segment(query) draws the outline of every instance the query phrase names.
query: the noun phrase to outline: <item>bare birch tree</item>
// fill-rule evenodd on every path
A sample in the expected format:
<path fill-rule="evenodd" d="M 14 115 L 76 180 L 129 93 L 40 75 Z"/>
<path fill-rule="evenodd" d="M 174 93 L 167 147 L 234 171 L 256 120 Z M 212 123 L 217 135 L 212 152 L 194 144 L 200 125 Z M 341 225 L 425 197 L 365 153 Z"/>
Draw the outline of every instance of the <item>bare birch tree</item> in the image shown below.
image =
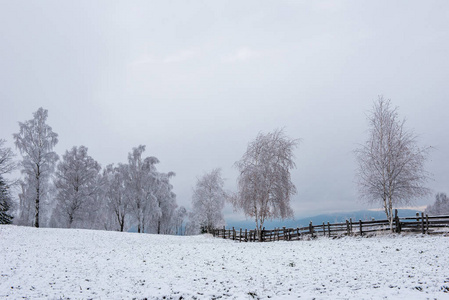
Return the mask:
<path fill-rule="evenodd" d="M 290 205 L 291 198 L 296 192 L 296 188 L 291 179 L 290 170 L 296 167 L 294 160 L 294 150 L 297 146 L 299 140 L 287 138 L 282 130 L 276 130 L 266 134 L 260 133 L 254 141 L 250 143 L 244 155 L 235 165 L 239 169 L 240 173 L 238 180 L 238 193 L 231 198 L 232 203 L 236 209 L 241 209 L 247 216 L 255 219 L 256 227 L 259 232 L 262 230 L 264 222 L 268 219 L 278 218 L 285 219 L 293 216 L 293 211 Z"/>
<path fill-rule="evenodd" d="M 46 122 L 48 115 L 48 111 L 40 107 L 33 115 L 33 119 L 26 121 L 23 123 L 19 122 L 20 132 L 13 135 L 16 145 L 23 157 L 22 165 L 23 169 L 22 172 L 26 175 L 24 183 L 29 187 L 34 187 L 33 197 L 34 199 L 34 226 L 39 228 L 39 216 L 41 200 L 46 196 L 46 190 L 50 177 L 53 172 L 58 156 L 53 150 L 58 141 L 58 136 Z"/>
<path fill-rule="evenodd" d="M 355 151 L 358 167 L 356 176 L 360 196 L 367 201 L 374 203 L 380 202 L 390 223 L 390 228 L 392 229 L 393 217 L 393 208 L 400 204 L 408 204 L 414 199 L 428 195 L 430 191 L 425 185 L 429 177 L 423 166 L 428 156 L 429 148 L 418 148 L 416 135 L 405 128 L 405 120 L 400 120 L 396 108 L 391 108 L 391 101 L 380 96 L 367 116 L 369 124 L 369 136 L 366 142 Z"/>
<path fill-rule="evenodd" d="M 197 180 L 196 186 L 193 192 L 192 201 L 193 212 L 192 217 L 197 225 L 199 226 L 202 232 L 210 233 L 214 229 L 225 224 L 223 213 L 223 210 L 227 196 L 226 192 L 224 190 L 224 181 L 221 175 L 221 170 L 218 168 L 207 173 Z"/>

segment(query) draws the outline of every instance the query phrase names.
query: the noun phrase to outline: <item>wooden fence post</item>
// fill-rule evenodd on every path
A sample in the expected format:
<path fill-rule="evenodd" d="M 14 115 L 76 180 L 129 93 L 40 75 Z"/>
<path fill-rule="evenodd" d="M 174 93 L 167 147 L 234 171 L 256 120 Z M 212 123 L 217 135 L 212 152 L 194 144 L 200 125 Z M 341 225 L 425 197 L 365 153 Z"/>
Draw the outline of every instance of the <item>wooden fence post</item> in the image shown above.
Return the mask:
<path fill-rule="evenodd" d="M 300 234 L 299 227 L 297 227 L 297 239 L 300 240 Z"/>
<path fill-rule="evenodd" d="M 424 214 L 422 211 L 421 216 L 421 220 L 422 234 L 426 233 L 425 232 L 424 221 Z"/>
<path fill-rule="evenodd" d="M 323 236 L 326 236 L 326 231 L 325 224 L 324 221 L 322 225 L 323 227 Z"/>
<path fill-rule="evenodd" d="M 232 239 L 235 240 L 235 230 L 233 226 L 232 229 Z"/>
<path fill-rule="evenodd" d="M 350 231 L 352 235 L 353 233 L 353 225 L 352 218 L 350 218 Z"/>
<path fill-rule="evenodd" d="M 226 239 L 226 233 L 225 226 L 223 226 L 223 239 Z"/>
<path fill-rule="evenodd" d="M 426 214 L 426 233 L 429 234 L 429 221 L 428 214 Z"/>
<path fill-rule="evenodd" d="M 401 233 L 401 226 L 398 215 L 398 211 L 399 210 L 395 209 L 395 221 L 396 233 Z"/>
<path fill-rule="evenodd" d="M 350 231 L 349 222 L 350 221 L 346 220 L 346 225 L 347 233 L 348 237 L 350 235 Z"/>
<path fill-rule="evenodd" d="M 420 225 L 419 224 L 420 219 L 419 218 L 419 212 L 417 212 L 416 215 L 417 224 L 417 228 L 418 230 Z"/>
<path fill-rule="evenodd" d="M 362 226 L 362 222 L 363 221 L 359 220 L 359 224 L 360 236 L 363 236 Z"/>
<path fill-rule="evenodd" d="M 247 231 L 247 229 L 245 229 L 245 242 L 248 242 Z"/>
<path fill-rule="evenodd" d="M 265 240 L 265 228 L 264 226 L 260 234 L 260 242 L 264 242 Z"/>
<path fill-rule="evenodd" d="M 313 234 L 313 225 L 311 220 L 309 226 L 309 231 L 311 235 L 312 239 L 314 237 Z"/>
<path fill-rule="evenodd" d="M 239 238 L 239 242 L 241 242 L 242 236 L 242 228 L 240 228 Z"/>
<path fill-rule="evenodd" d="M 329 222 L 327 222 L 328 230 L 328 236 L 331 237 L 331 227 Z"/>

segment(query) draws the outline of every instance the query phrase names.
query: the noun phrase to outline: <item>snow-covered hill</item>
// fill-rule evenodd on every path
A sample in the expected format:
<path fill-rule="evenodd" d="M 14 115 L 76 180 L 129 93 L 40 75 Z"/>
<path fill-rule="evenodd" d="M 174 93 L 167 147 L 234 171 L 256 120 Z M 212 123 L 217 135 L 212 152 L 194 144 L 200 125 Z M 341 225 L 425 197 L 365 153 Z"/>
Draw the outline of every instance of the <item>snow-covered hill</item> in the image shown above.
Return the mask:
<path fill-rule="evenodd" d="M 312 241 L 259 243 L 241 243 L 204 236 L 162 236 L 142 234 L 79 230 L 33 228 L 0 225 L 0 299 L 16 299 L 24 297 L 32 299 L 122 299 L 141 298 L 206 299 L 219 298 L 242 299 L 263 298 L 294 299 L 378 299 L 386 297 L 390 299 L 404 299 L 449 298 L 449 238 L 441 236 L 387 236 L 372 238 L 345 238 L 332 240 L 324 238 Z"/>

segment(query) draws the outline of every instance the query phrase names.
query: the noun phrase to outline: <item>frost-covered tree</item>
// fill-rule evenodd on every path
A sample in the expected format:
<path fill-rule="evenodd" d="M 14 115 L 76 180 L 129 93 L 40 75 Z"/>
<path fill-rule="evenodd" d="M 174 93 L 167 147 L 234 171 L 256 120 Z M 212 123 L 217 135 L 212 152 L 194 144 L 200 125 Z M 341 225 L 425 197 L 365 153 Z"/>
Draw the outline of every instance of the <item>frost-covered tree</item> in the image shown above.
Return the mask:
<path fill-rule="evenodd" d="M 17 164 L 14 160 L 15 155 L 11 149 L 12 148 L 5 147 L 6 140 L 0 139 L 0 176 L 4 176 L 5 174 L 9 174 L 17 168 Z"/>
<path fill-rule="evenodd" d="M 390 223 L 390 228 L 393 229 L 392 225 L 394 217 L 392 209 L 399 204 L 407 204 L 417 197 L 422 197 L 429 194 L 429 189 L 424 187 L 429 177 L 423 166 L 427 158 L 429 148 L 418 148 L 416 135 L 411 131 L 405 128 L 405 121 L 399 119 L 397 108 L 392 108 L 390 101 L 380 96 L 367 116 L 369 124 L 369 138 L 355 152 L 358 165 L 356 176 L 359 190 L 359 195 L 364 199 L 374 203 L 380 202 Z"/>
<path fill-rule="evenodd" d="M 168 173 L 157 173 L 157 178 L 155 182 L 154 191 L 153 193 L 155 197 L 156 205 L 152 214 L 153 222 L 151 223 L 155 224 L 155 233 L 160 234 L 174 234 L 173 220 L 175 216 L 175 212 L 177 207 L 176 198 L 176 194 L 172 191 L 173 187 L 170 181 L 171 177 L 175 176 L 175 172 L 170 172 Z"/>
<path fill-rule="evenodd" d="M 32 180 L 35 178 L 27 176 L 26 174 L 24 179 L 18 181 L 19 185 L 20 191 L 18 195 L 19 201 L 19 208 L 16 220 L 15 221 L 18 225 L 33 226 L 34 220 L 35 210 L 35 206 L 34 204 L 36 189 L 34 185 L 35 180 Z"/>
<path fill-rule="evenodd" d="M 437 193 L 435 197 L 435 201 L 433 205 L 428 205 L 425 211 L 428 214 L 436 216 L 439 215 L 449 215 L 449 199 L 445 193 Z"/>
<path fill-rule="evenodd" d="M 158 176 L 155 164 L 159 163 L 158 159 L 154 157 L 149 157 L 143 158 L 142 155 L 145 150 L 144 144 L 132 149 L 134 150 L 128 155 L 128 179 L 126 183 L 127 195 L 130 199 L 131 207 L 131 211 L 137 223 L 137 227 L 138 233 L 145 233 L 145 226 L 148 222 L 149 214 L 153 208 L 154 209 L 156 205 L 156 198 L 154 194 L 155 184 L 158 178 Z"/>
<path fill-rule="evenodd" d="M 200 226 L 200 231 L 210 233 L 215 228 L 223 226 L 225 222 L 223 214 L 223 210 L 227 196 L 227 194 L 224 189 L 224 181 L 221 174 L 221 169 L 217 168 L 208 173 L 205 173 L 202 177 L 197 179 L 196 185 L 193 191 L 192 202 L 192 206 L 193 218 L 196 224 Z"/>
<path fill-rule="evenodd" d="M 58 141 L 58 136 L 46 122 L 48 117 L 48 111 L 40 107 L 33 115 L 33 119 L 26 121 L 23 123 L 19 122 L 20 132 L 13 135 L 16 147 L 18 148 L 23 158 L 21 163 L 22 171 L 25 175 L 23 183 L 26 187 L 28 196 L 23 199 L 25 201 L 34 201 L 34 226 L 39 228 L 39 216 L 41 200 L 45 200 L 47 193 L 47 189 L 50 177 L 53 172 L 58 156 L 53 150 Z M 27 207 L 30 203 L 20 203 Z M 19 211 L 25 207 L 20 206 Z M 34 191 L 30 191 L 32 187 Z"/>
<path fill-rule="evenodd" d="M 12 200 L 10 193 L 9 187 L 6 182 L 0 174 L 0 224 L 11 224 L 13 219 L 12 210 L 13 203 Z"/>
<path fill-rule="evenodd" d="M 124 231 L 125 227 L 125 222 L 128 215 L 130 211 L 130 198 L 127 194 L 126 183 L 129 179 L 128 178 L 128 166 L 124 164 L 119 164 L 118 166 L 108 165 L 104 171 L 105 183 L 104 194 L 106 205 L 108 210 L 111 214 L 111 217 L 117 225 L 118 231 Z"/>
<path fill-rule="evenodd" d="M 62 158 L 62 161 L 58 164 L 55 176 L 56 198 L 57 204 L 55 210 L 54 217 L 60 219 L 62 224 L 70 228 L 77 222 L 77 227 L 82 226 L 82 222 L 92 222 L 91 218 L 85 216 L 89 213 L 89 208 L 95 205 L 94 201 L 101 189 L 101 183 L 99 173 L 101 168 L 99 164 L 87 153 L 88 149 L 83 146 L 78 147 L 74 146 L 70 151 L 66 151 Z"/>
<path fill-rule="evenodd" d="M 266 134 L 260 133 L 254 141 L 249 144 L 245 153 L 241 159 L 235 163 L 240 173 L 238 180 L 238 193 L 231 198 L 232 203 L 236 209 L 241 209 L 247 216 L 255 219 L 256 227 L 260 233 L 264 223 L 268 219 L 278 218 L 285 219 L 294 216 L 290 204 L 291 197 L 296 193 L 296 188 L 291 179 L 290 170 L 296 167 L 294 160 L 294 150 L 297 146 L 298 140 L 289 138 L 284 134 L 283 130 L 276 130 Z"/>

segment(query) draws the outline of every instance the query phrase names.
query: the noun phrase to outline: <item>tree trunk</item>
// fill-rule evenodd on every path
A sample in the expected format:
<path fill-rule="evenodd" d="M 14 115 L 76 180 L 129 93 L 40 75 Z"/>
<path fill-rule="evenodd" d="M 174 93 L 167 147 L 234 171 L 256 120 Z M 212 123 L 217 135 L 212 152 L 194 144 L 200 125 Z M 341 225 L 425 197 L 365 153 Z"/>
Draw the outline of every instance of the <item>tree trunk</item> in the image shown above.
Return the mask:
<path fill-rule="evenodd" d="M 69 221 L 68 228 L 71 228 L 73 221 L 73 215 L 70 214 L 69 217 Z"/>
<path fill-rule="evenodd" d="M 124 226 L 124 216 L 123 214 L 119 223 L 120 227 L 120 231 L 123 232 Z"/>
<path fill-rule="evenodd" d="M 34 226 L 37 228 L 39 228 L 39 212 L 40 206 L 40 189 L 39 170 L 39 165 L 37 168 L 38 175 L 36 176 L 37 182 L 36 192 L 37 192 L 35 203 L 35 215 Z"/>

